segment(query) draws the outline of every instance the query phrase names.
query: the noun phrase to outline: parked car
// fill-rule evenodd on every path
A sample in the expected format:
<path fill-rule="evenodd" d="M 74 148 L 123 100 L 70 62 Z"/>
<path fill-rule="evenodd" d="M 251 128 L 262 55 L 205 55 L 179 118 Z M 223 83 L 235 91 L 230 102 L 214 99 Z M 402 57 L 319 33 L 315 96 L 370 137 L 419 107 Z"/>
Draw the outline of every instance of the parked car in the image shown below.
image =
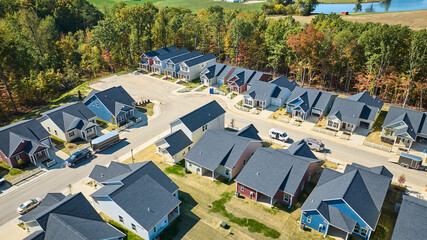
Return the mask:
<path fill-rule="evenodd" d="M 305 138 L 304 140 L 310 148 L 312 150 L 316 150 L 314 151 L 320 152 L 324 150 L 324 143 L 322 143 L 322 141 L 318 139 L 310 138 Z"/>
<path fill-rule="evenodd" d="M 23 214 L 35 208 L 41 203 L 42 199 L 40 198 L 35 198 L 27 201 L 22 204 L 17 208 L 17 212 L 20 214 Z"/>
<path fill-rule="evenodd" d="M 89 158 L 91 155 L 91 151 L 88 149 L 84 149 L 84 150 L 73 153 L 65 162 L 68 167 L 72 167 L 79 163 L 81 160 Z"/>
<path fill-rule="evenodd" d="M 272 128 L 272 129 L 269 130 L 269 134 L 270 138 L 272 138 L 280 141 L 287 142 L 289 140 L 289 136 L 286 133 L 286 132 Z"/>

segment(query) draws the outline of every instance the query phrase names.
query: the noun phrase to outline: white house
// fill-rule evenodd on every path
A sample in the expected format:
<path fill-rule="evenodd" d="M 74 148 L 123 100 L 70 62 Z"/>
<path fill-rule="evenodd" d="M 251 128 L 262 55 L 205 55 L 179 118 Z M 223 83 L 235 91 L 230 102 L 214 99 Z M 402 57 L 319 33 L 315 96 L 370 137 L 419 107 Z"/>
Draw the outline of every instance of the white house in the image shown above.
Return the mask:
<path fill-rule="evenodd" d="M 206 67 L 208 63 L 216 61 L 216 57 L 213 53 L 209 53 L 209 54 L 203 56 L 197 57 L 187 61 L 183 62 L 179 65 L 180 69 L 178 72 L 178 78 L 187 81 L 191 81 L 200 77 L 200 74 L 202 70 Z"/>
<path fill-rule="evenodd" d="M 198 141 L 208 129 L 222 130 L 224 129 L 225 111 L 215 100 L 187 114 L 170 123 L 170 127 L 171 133 L 165 137 L 155 142 L 156 149 L 156 153 L 162 155 L 164 161 L 174 164 L 182 160 L 184 155 L 190 150 L 192 145 Z"/>

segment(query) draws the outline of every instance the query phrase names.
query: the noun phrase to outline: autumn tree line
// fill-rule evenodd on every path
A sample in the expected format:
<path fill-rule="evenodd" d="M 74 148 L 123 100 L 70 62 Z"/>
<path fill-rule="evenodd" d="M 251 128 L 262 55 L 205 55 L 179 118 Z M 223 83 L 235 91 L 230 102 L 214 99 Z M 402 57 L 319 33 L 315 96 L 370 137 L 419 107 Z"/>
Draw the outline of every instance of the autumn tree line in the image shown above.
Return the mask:
<path fill-rule="evenodd" d="M 213 52 L 220 62 L 286 76 L 304 86 L 352 94 L 358 91 L 367 91 L 387 102 L 399 105 L 409 105 L 420 109 L 427 107 L 423 97 L 427 88 L 427 29 L 415 31 L 405 26 L 370 23 L 361 24 L 342 20 L 338 15 L 317 15 L 309 25 L 297 23 L 291 16 L 278 20 L 268 19 L 263 12 L 226 11 L 220 7 L 213 7 L 193 13 L 189 9 L 173 8 L 157 8 L 151 3 L 129 6 L 123 3 L 117 3 L 110 8 L 98 9 L 85 0 L 1 0 L 0 8 L 0 122 L 7 123 L 18 115 L 47 103 L 85 81 L 110 73 L 135 68 L 143 52 L 171 45 L 190 50 L 198 50 L 205 54 Z"/>

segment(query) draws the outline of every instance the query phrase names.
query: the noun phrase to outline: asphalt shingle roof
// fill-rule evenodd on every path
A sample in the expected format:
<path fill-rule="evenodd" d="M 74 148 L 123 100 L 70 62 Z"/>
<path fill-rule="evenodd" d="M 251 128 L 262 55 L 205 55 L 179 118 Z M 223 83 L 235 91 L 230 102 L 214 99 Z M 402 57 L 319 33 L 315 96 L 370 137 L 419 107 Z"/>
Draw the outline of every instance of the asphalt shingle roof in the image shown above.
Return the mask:
<path fill-rule="evenodd" d="M 295 195 L 302 180 L 310 164 L 317 162 L 319 161 L 316 157 L 312 158 L 296 155 L 292 153 L 293 151 L 279 149 L 263 148 L 258 148 L 240 173 L 236 179 L 236 181 L 273 198 L 279 189 L 280 190 L 292 195 Z M 299 145 L 299 143 L 294 143 L 295 144 Z"/>
<path fill-rule="evenodd" d="M 169 147 L 165 150 L 172 156 L 173 156 L 189 146 L 193 143 L 182 130 L 178 130 L 178 131 L 172 133 L 165 137 L 164 139 L 169 145 Z"/>
<path fill-rule="evenodd" d="M 94 123 L 89 122 L 89 119 L 93 118 L 96 116 L 93 112 L 88 109 L 86 105 L 80 102 L 75 103 L 67 104 L 45 112 L 41 114 L 48 117 L 64 132 L 66 132 L 76 128 L 83 130 L 94 125 Z"/>
<path fill-rule="evenodd" d="M 8 158 L 12 156 L 17 146 L 24 140 L 30 142 L 32 147 L 29 150 L 29 152 L 36 150 L 38 146 L 48 147 L 39 141 L 44 139 L 50 136 L 50 135 L 36 119 L 30 119 L 17 122 L 0 128 L 0 149 Z"/>
<path fill-rule="evenodd" d="M 198 51 L 194 51 L 182 55 L 171 58 L 168 61 L 172 62 L 174 64 L 178 64 L 184 61 L 198 57 L 202 55 L 202 53 Z"/>
<path fill-rule="evenodd" d="M 271 81 L 271 83 L 275 84 L 275 85 L 289 89 L 291 92 L 296 88 L 294 87 L 300 86 L 294 81 L 289 81 L 285 76 L 281 76 Z"/>
<path fill-rule="evenodd" d="M 195 65 L 200 64 L 204 62 L 209 61 L 213 59 L 216 59 L 216 57 L 213 53 L 209 53 L 209 54 L 197 57 L 190 60 L 185 61 L 184 63 L 189 67 L 191 67 Z"/>
<path fill-rule="evenodd" d="M 40 239 L 49 240 L 54 240 L 58 239 L 67 240 L 75 240 L 79 239 L 84 240 L 97 240 L 122 237 L 125 236 L 124 234 L 105 222 L 98 214 L 89 202 L 88 202 L 81 192 L 64 198 L 62 200 L 46 209 L 35 217 L 37 222 L 41 227 L 44 233 L 36 233 L 25 239 L 30 240 Z"/>
<path fill-rule="evenodd" d="M 201 127 L 225 113 L 225 110 L 214 100 L 209 103 L 183 116 L 179 118 L 181 122 L 185 124 L 189 130 L 193 132 Z"/>
<path fill-rule="evenodd" d="M 348 232 L 353 232 L 353 230 L 356 224 L 356 221 L 337 208 L 326 203 L 327 202 L 322 202 L 318 209 L 321 214 L 334 226 L 340 229 L 344 230 Z"/>
<path fill-rule="evenodd" d="M 202 71 L 202 72 L 207 79 L 212 79 L 212 78 L 220 76 L 224 71 L 229 66 L 227 65 L 215 62 L 211 62 L 207 64 L 207 65 Z"/>
<path fill-rule="evenodd" d="M 103 187 L 91 195 L 93 197 L 104 197 L 108 196 L 121 208 L 136 220 L 143 228 L 150 230 L 181 202 L 175 197 L 172 194 L 178 190 L 178 186 L 152 162 L 150 161 L 141 163 L 129 164 L 130 168 L 134 170 L 130 173 L 126 173 L 115 177 L 121 184 L 107 185 Z M 128 200 L 130 199 L 138 199 L 138 204 Z"/>
<path fill-rule="evenodd" d="M 243 128 L 236 133 L 237 136 L 249 138 L 250 139 L 262 141 L 261 137 L 258 134 L 259 131 L 256 128 L 253 124 L 251 124 Z"/>
<path fill-rule="evenodd" d="M 179 56 L 185 54 L 189 53 L 189 51 L 185 48 L 181 48 L 183 49 L 180 49 L 176 51 L 170 52 L 156 56 L 155 58 L 157 58 L 161 61 L 162 61 Z"/>
<path fill-rule="evenodd" d="M 372 171 L 367 171 L 361 168 L 356 167 L 352 170 L 349 170 L 342 174 L 332 170 L 325 169 L 322 174 L 315 189 L 313 191 L 302 206 L 301 211 L 318 210 L 324 201 L 327 203 L 329 199 L 343 199 L 372 229 L 376 228 L 377 223 L 386 194 L 392 178 L 377 174 Z"/>
<path fill-rule="evenodd" d="M 84 100 L 84 104 L 85 103 L 90 100 L 93 96 L 96 96 L 101 103 L 115 116 L 117 116 L 124 107 L 133 107 L 133 104 L 135 101 L 125 90 L 122 86 L 117 86 L 119 87 L 113 87 L 102 91 L 96 90 L 92 90 L 89 94 Z"/>
<path fill-rule="evenodd" d="M 122 175 L 126 173 L 129 173 L 133 170 L 126 164 L 122 164 L 122 163 L 111 161 L 108 167 L 103 166 L 99 165 L 96 165 L 88 177 L 100 183 L 107 181 L 115 177 Z"/>
<path fill-rule="evenodd" d="M 420 134 L 427 135 L 427 123 L 426 119 L 427 117 L 427 113 L 410 109 L 402 108 L 391 106 L 389 110 L 382 126 L 384 127 L 388 127 L 395 124 L 399 122 L 404 122 L 409 125 L 405 132 L 411 136 L 415 136 L 416 134 Z"/>
<path fill-rule="evenodd" d="M 393 233 L 392 240 L 421 240 L 425 239 L 425 235 L 424 228 L 427 221 L 427 201 L 410 196 L 404 195 L 403 199 L 398 215 L 394 229 Z"/>
<path fill-rule="evenodd" d="M 153 51 L 147 52 L 142 55 L 144 55 L 149 58 L 157 56 L 163 54 L 175 51 L 177 51 L 177 49 L 173 46 L 169 46 L 171 47 L 167 47 L 159 49 Z"/>
<path fill-rule="evenodd" d="M 335 98 L 337 95 L 335 94 L 319 90 L 307 88 L 296 86 L 288 100 L 287 103 L 289 103 L 299 98 L 301 98 L 303 102 L 302 102 L 300 106 L 306 113 L 309 109 L 313 108 L 320 109 L 322 110 L 325 109 L 327 105 L 331 98 Z"/>
<path fill-rule="evenodd" d="M 34 221 L 36 220 L 36 216 L 43 212 L 50 207 L 56 204 L 65 198 L 65 197 L 66 196 L 61 193 L 48 193 L 43 199 L 41 203 L 34 209 L 23 215 L 18 219 L 24 223 Z"/>
<path fill-rule="evenodd" d="M 266 101 L 271 98 L 282 98 L 283 96 L 286 92 L 286 88 L 278 86 L 276 84 L 269 82 L 258 81 L 254 81 L 251 87 L 248 92 L 248 96 L 249 94 L 253 99 L 261 101 Z"/>
<path fill-rule="evenodd" d="M 368 92 L 360 92 L 360 93 L 347 97 L 346 99 L 364 103 L 366 105 L 374 107 L 381 110 L 384 104 L 380 99 L 374 96 L 373 98 Z"/>

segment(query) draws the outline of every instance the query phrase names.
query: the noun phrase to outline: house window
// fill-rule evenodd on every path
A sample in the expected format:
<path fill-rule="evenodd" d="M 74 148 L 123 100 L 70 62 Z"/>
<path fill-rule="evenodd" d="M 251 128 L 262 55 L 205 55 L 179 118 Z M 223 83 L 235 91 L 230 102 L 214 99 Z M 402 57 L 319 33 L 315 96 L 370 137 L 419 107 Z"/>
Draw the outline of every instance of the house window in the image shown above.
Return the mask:
<path fill-rule="evenodd" d="M 188 147 L 188 151 L 190 151 L 191 147 Z"/>
<path fill-rule="evenodd" d="M 189 163 L 189 166 L 192 167 L 192 163 Z"/>
<path fill-rule="evenodd" d="M 202 131 L 206 131 L 208 127 L 209 126 L 206 125 L 202 126 Z"/>
<path fill-rule="evenodd" d="M 361 232 L 360 231 L 360 226 L 358 225 L 357 224 L 354 228 L 354 232 L 357 233 Z"/>
<path fill-rule="evenodd" d="M 153 228 L 154 234 L 157 230 L 156 227 Z"/>
<path fill-rule="evenodd" d="M 92 106 L 95 106 L 95 102 L 93 100 L 92 102 Z"/>
<path fill-rule="evenodd" d="M 17 161 L 21 160 L 20 154 L 19 156 L 18 154 L 15 158 L 16 162 Z"/>
<path fill-rule="evenodd" d="M 305 189 L 304 188 L 305 182 L 303 181 L 301 186 L 301 190 Z"/>
<path fill-rule="evenodd" d="M 86 132 L 88 133 L 92 132 L 92 128 L 89 128 L 89 130 L 88 128 Z"/>
<path fill-rule="evenodd" d="M 74 136 L 74 132 L 70 132 L 69 135 L 70 137 Z"/>
<path fill-rule="evenodd" d="M 132 223 L 131 225 L 133 230 L 136 231 L 136 226 Z"/>
<path fill-rule="evenodd" d="M 243 165 L 247 164 L 246 163 L 246 159 L 244 160 L 243 161 Z"/>
<path fill-rule="evenodd" d="M 363 236 L 366 236 L 368 232 L 368 230 L 364 228 L 361 228 L 361 233 L 359 233 Z"/>
<path fill-rule="evenodd" d="M 289 202 L 289 195 L 285 194 L 284 197 L 283 201 L 284 199 L 284 202 Z"/>
<path fill-rule="evenodd" d="M 309 182 L 311 179 L 311 174 L 309 174 L 308 179 Z"/>
<path fill-rule="evenodd" d="M 225 173 L 228 177 L 229 174 L 229 171 L 227 169 Z"/>
<path fill-rule="evenodd" d="M 54 130 L 55 135 L 58 135 L 56 130 Z"/>
<path fill-rule="evenodd" d="M 307 223 L 311 223 L 312 219 L 311 215 L 310 217 L 309 215 L 307 218 Z"/>
<path fill-rule="evenodd" d="M 122 223 L 124 223 L 123 218 L 122 216 L 119 216 L 119 221 Z"/>
<path fill-rule="evenodd" d="M 50 132 L 51 131 L 49 126 L 48 128 L 47 126 L 47 130 Z"/>
<path fill-rule="evenodd" d="M 37 155 L 39 158 L 42 154 L 42 152 L 38 152 Z"/>
<path fill-rule="evenodd" d="M 99 108 L 99 104 L 100 103 L 96 102 L 96 107 Z"/>
<path fill-rule="evenodd" d="M 244 192 L 244 187 L 245 186 L 241 185 L 241 191 Z"/>

